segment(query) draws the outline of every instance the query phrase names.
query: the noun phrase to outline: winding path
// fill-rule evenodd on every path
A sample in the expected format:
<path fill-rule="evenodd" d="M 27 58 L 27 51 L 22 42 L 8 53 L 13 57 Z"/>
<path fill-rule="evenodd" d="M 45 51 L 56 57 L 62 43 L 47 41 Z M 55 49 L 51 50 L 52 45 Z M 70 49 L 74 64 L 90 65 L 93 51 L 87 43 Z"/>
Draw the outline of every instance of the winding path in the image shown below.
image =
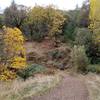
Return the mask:
<path fill-rule="evenodd" d="M 41 96 L 37 96 L 32 98 L 31 100 L 89 100 L 88 95 L 88 91 L 83 81 L 75 77 L 67 75 L 68 76 L 64 76 L 63 80 L 60 85 L 48 92 Z"/>

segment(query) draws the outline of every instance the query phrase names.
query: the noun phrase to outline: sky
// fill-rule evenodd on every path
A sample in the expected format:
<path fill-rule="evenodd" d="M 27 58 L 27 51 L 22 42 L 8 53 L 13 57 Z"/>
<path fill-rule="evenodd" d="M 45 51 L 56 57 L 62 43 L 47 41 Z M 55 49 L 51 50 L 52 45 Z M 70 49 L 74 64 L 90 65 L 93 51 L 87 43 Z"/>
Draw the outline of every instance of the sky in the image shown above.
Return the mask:
<path fill-rule="evenodd" d="M 70 10 L 75 8 L 77 4 L 80 6 L 83 4 L 81 3 L 85 0 L 16 0 L 14 1 L 18 4 L 22 4 L 29 7 L 32 7 L 37 4 L 38 5 L 45 6 L 51 4 L 55 5 L 56 7 L 62 10 Z M 7 7 L 11 4 L 12 0 L 0 0 L 0 11 L 1 11 Z"/>

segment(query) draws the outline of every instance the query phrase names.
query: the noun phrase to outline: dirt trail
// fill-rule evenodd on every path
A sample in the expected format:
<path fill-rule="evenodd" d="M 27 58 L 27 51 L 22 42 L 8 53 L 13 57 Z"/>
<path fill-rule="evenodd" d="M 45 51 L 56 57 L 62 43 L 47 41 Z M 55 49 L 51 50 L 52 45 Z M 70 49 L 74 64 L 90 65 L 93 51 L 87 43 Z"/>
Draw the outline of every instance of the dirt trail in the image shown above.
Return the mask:
<path fill-rule="evenodd" d="M 45 94 L 41 96 L 40 96 L 33 97 L 27 100 L 89 100 L 88 97 L 88 91 L 83 81 L 73 76 L 71 76 L 66 74 L 62 76 L 64 77 L 63 79 L 59 85 L 55 88 L 50 90 L 50 91 Z M 35 42 L 33 43 L 27 42 L 25 46 L 26 46 L 27 52 L 28 53 L 32 52 L 36 52 L 38 55 L 42 55 L 46 52 L 52 48 L 51 44 L 48 45 L 49 42 L 43 43 L 35 43 Z"/>
<path fill-rule="evenodd" d="M 79 79 L 76 78 L 72 76 L 66 75 L 68 76 L 64 76 L 64 78 L 62 82 L 61 81 L 60 85 L 50 91 L 45 94 L 41 96 L 38 96 L 34 97 L 31 99 L 29 100 L 89 100 L 88 95 L 88 91 L 84 83 L 84 82 Z"/>

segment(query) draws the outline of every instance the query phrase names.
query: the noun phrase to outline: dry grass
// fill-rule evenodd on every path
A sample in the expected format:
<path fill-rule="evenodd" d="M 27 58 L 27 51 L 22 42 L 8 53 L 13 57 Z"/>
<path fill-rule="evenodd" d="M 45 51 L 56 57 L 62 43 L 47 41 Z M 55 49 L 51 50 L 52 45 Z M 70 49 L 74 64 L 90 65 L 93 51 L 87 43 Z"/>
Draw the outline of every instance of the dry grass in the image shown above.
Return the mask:
<path fill-rule="evenodd" d="M 15 80 L 11 82 L 0 82 L 0 100 L 24 100 L 24 99 L 32 96 L 38 94 L 42 93 L 46 91 L 52 87 L 56 86 L 57 84 L 58 82 L 59 84 L 60 77 L 58 76 L 61 76 L 57 74 L 55 75 L 48 75 L 50 76 L 46 75 L 47 76 L 42 75 L 38 75 L 34 78 L 31 78 L 25 81 L 24 81 L 20 79 Z"/>
<path fill-rule="evenodd" d="M 90 100 L 100 100 L 100 75 L 92 74 L 94 73 L 90 73 L 87 75 L 83 76 L 85 80 L 89 93 Z"/>
<path fill-rule="evenodd" d="M 100 100 L 100 74 L 90 73 L 86 74 L 88 75 L 77 74 L 79 73 L 74 73 L 73 70 L 68 72 L 70 73 L 69 74 L 75 77 L 79 78 L 84 81 L 88 90 L 89 94 L 89 100 Z"/>

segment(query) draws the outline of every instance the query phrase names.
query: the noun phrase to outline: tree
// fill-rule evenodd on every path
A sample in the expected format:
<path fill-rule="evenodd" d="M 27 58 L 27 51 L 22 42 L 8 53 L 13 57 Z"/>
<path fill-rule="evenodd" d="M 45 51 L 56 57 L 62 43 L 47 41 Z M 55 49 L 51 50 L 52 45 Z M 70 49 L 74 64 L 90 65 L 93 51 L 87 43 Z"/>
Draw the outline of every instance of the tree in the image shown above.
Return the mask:
<path fill-rule="evenodd" d="M 21 70 L 19 69 L 24 69 L 26 66 L 26 58 L 24 44 L 24 38 L 21 31 L 17 28 L 13 28 L 3 27 L 3 30 L 0 35 L 0 80 L 4 80 L 13 79 L 16 77 L 16 71 Z"/>
<path fill-rule="evenodd" d="M 0 14 L 0 28 L 2 28 L 3 24 L 3 16 L 4 15 Z"/>
<path fill-rule="evenodd" d="M 21 31 L 17 28 L 7 28 L 5 26 L 3 32 L 4 30 L 4 50 L 6 57 L 6 65 L 9 67 L 17 69 L 22 69 L 26 67 L 26 58 L 24 44 L 24 38 Z"/>
<path fill-rule="evenodd" d="M 79 12 L 79 15 L 77 21 L 78 19 L 78 26 L 81 27 L 88 27 L 89 25 L 89 1 L 85 0 L 87 1 L 84 1 L 82 7 Z"/>
<path fill-rule="evenodd" d="M 67 20 L 65 20 L 63 27 L 63 32 L 65 42 L 66 41 L 70 40 L 74 41 L 75 37 L 75 31 L 78 26 L 78 22 L 77 22 L 80 10 L 81 9 L 77 7 L 73 10 L 71 10 L 67 12 L 64 11 L 64 15 Z"/>
<path fill-rule="evenodd" d="M 49 36 L 51 36 L 52 38 L 52 36 L 56 37 L 57 36 L 61 33 L 62 33 L 62 27 L 64 24 L 65 19 L 66 19 L 61 11 L 58 10 L 51 6 L 48 6 L 46 9 L 46 11 L 48 16 L 48 20 L 49 24 L 48 22 L 49 30 Z"/>
<path fill-rule="evenodd" d="M 60 33 L 61 33 L 62 26 L 64 22 L 64 17 L 61 12 L 56 9 L 55 8 L 51 6 L 45 7 L 35 6 L 34 8 L 29 11 L 27 21 L 26 19 L 26 23 L 29 28 L 31 36 L 32 37 L 36 39 L 36 37 L 40 37 L 36 40 L 39 40 L 39 38 L 42 38 L 46 36 L 52 36 L 50 37 L 58 35 Z"/>
<path fill-rule="evenodd" d="M 73 22 L 73 19 L 67 17 L 67 19 L 64 24 L 63 27 L 62 31 L 63 30 L 62 34 L 63 32 L 64 39 L 65 41 L 70 40 L 74 40 L 75 38 L 75 33 L 74 35 L 76 27 L 77 26 L 75 22 L 74 20 Z"/>
<path fill-rule="evenodd" d="M 100 12 L 99 14 L 100 10 L 100 1 L 98 0 L 90 0 L 90 18 L 91 22 L 90 27 L 93 33 L 93 38 L 95 42 L 96 43 L 100 45 Z"/>
<path fill-rule="evenodd" d="M 38 41 L 42 39 L 40 38 L 42 38 L 46 35 L 48 31 L 47 18 L 46 19 L 47 15 L 45 9 L 45 8 L 38 6 L 35 7 L 29 11 L 27 21 L 26 19 L 26 24 L 28 28 L 31 38 L 35 40 L 39 40 Z"/>
<path fill-rule="evenodd" d="M 5 59 L 4 50 L 4 35 L 2 31 L 0 31 L 0 65 L 2 65 L 2 63 L 5 63 L 4 57 Z M 0 69 L 1 69 L 1 68 L 0 67 Z"/>
<path fill-rule="evenodd" d="M 13 1 L 10 7 L 6 8 L 4 12 L 4 20 L 6 25 L 12 27 L 22 28 L 21 27 L 26 17 L 27 10 L 26 12 L 26 9 L 28 8 L 22 5 L 18 5 L 14 3 L 16 2 Z"/>
<path fill-rule="evenodd" d="M 93 34 L 92 37 L 92 42 L 90 46 L 89 51 L 91 51 L 89 54 L 90 58 L 91 56 L 92 62 L 93 63 L 100 63 L 100 12 L 99 14 L 100 10 L 100 1 L 98 0 L 90 0 L 90 15 L 89 13 L 90 20 L 91 22 L 89 27 L 91 30 Z"/>

